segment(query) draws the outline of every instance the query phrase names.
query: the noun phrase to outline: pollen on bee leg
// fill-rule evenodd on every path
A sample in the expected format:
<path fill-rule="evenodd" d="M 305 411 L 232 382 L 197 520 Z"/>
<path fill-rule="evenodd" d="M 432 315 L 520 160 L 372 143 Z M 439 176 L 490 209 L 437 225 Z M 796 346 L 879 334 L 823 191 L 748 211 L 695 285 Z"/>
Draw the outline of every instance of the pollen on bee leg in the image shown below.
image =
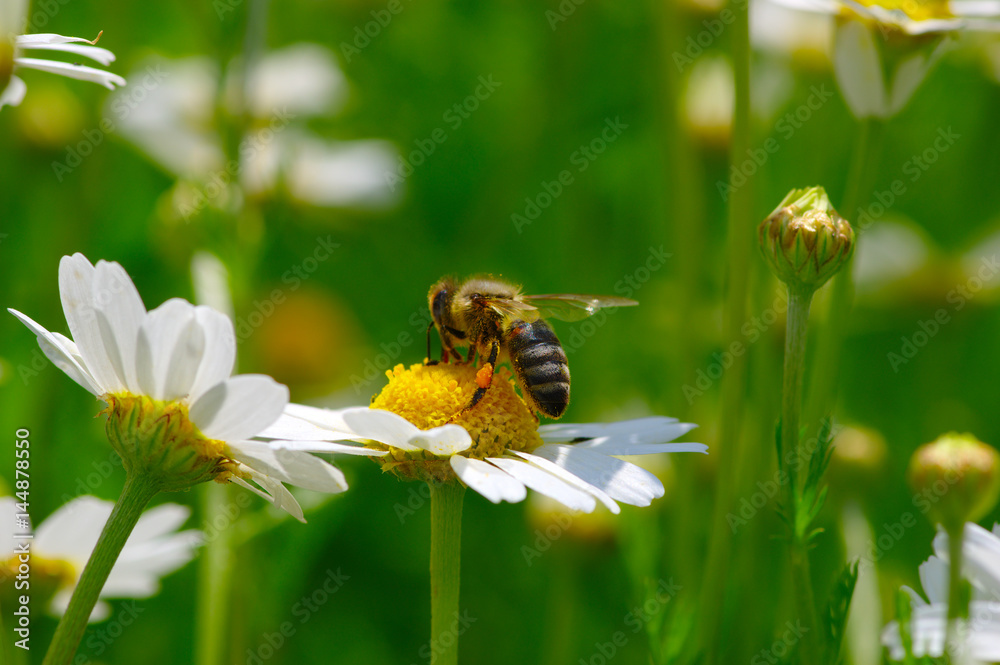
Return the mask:
<path fill-rule="evenodd" d="M 485 363 L 478 371 L 476 375 L 476 383 L 479 388 L 486 389 L 490 386 L 493 374 L 494 374 L 494 369 L 493 365 L 489 363 Z"/>

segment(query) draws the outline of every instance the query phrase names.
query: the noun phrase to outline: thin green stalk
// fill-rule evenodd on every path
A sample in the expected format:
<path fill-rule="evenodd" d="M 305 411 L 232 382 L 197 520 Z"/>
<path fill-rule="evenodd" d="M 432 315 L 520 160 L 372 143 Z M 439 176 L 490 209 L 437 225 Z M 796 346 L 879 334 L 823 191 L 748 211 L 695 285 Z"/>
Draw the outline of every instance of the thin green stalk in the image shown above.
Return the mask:
<path fill-rule="evenodd" d="M 963 555 L 963 546 L 964 524 L 960 523 L 955 527 L 948 529 L 949 569 L 948 606 L 946 634 L 946 653 L 956 654 L 963 646 L 958 633 L 959 621 L 968 617 L 968 596 L 964 593 L 963 582 L 961 574 Z"/>
<path fill-rule="evenodd" d="M 199 562 L 198 576 L 199 580 L 196 606 L 195 665 L 217 665 L 226 661 L 226 637 L 229 633 L 228 625 L 233 563 L 231 524 L 232 515 L 226 514 L 227 500 L 229 486 L 213 482 L 203 484 L 201 495 L 206 532 L 214 535 L 206 543 Z"/>
<path fill-rule="evenodd" d="M 812 383 L 806 410 L 810 422 L 818 422 L 832 412 L 836 392 L 840 354 L 854 296 L 852 262 L 848 261 L 832 279 L 827 323 L 816 332 L 816 350 Z M 844 218 L 853 224 L 858 237 L 867 229 L 860 224 L 870 221 L 861 219 L 861 206 L 869 199 L 871 187 L 871 174 L 880 151 L 884 125 L 881 120 L 869 119 L 861 124 L 855 145 L 843 200 L 839 209 Z"/>
<path fill-rule="evenodd" d="M 430 574 L 431 582 L 431 665 L 456 665 L 458 661 L 458 621 L 460 576 L 461 522 L 463 501 L 466 488 L 460 482 L 430 484 L 431 518 Z"/>
<path fill-rule="evenodd" d="M 126 478 L 124 487 L 74 591 L 65 614 L 59 624 L 42 665 L 64 665 L 70 662 L 78 646 L 100 593 L 121 551 L 147 504 L 159 490 L 159 486 L 144 474 L 133 475 L 129 473 Z"/>
<path fill-rule="evenodd" d="M 713 526 L 702 594 L 702 631 L 701 648 L 708 655 L 707 662 L 714 662 L 721 642 L 721 624 L 724 610 L 733 534 L 727 523 L 726 516 L 733 508 L 734 493 L 739 486 L 738 463 L 746 454 L 741 437 L 747 360 L 748 354 L 737 355 L 723 378 L 719 441 L 720 455 L 712 522 Z M 747 318 L 747 299 L 751 256 L 753 251 L 752 180 L 748 178 L 742 186 L 730 191 L 728 218 L 727 275 L 727 298 L 724 311 L 723 340 L 727 343 L 741 339 L 740 331 Z M 730 162 L 737 165 L 748 154 L 750 138 L 750 53 L 747 2 L 730 1 L 730 9 L 736 17 L 731 27 L 735 91 Z"/>
<path fill-rule="evenodd" d="M 787 319 L 783 376 L 780 463 L 788 475 L 788 481 L 784 485 L 784 502 L 789 531 L 790 562 L 792 569 L 793 587 L 798 615 L 807 627 L 801 646 L 802 663 L 819 663 L 821 648 L 818 639 L 820 628 L 810 574 L 806 525 L 799 526 L 798 504 L 800 493 L 797 468 L 809 461 L 805 451 L 800 449 L 800 420 L 807 331 L 812 292 L 790 288 Z M 789 454 L 793 450 L 795 455 L 789 464 Z"/>

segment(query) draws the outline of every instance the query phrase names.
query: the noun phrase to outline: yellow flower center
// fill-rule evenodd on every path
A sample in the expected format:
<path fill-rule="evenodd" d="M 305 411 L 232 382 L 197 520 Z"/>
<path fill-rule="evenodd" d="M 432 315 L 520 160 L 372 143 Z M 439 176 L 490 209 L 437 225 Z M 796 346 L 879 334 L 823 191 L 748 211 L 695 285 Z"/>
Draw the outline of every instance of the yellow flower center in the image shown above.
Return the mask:
<path fill-rule="evenodd" d="M 30 591 L 34 602 L 39 602 L 45 605 L 60 589 L 73 587 L 81 571 L 74 564 L 66 560 L 45 558 L 31 551 L 29 562 L 23 561 L 17 553 L 6 560 L 0 560 L 0 595 L 6 608 L 13 605 L 18 595 L 25 595 L 27 587 L 22 583 L 30 581 Z"/>
<path fill-rule="evenodd" d="M 424 431 L 450 423 L 459 425 L 467 430 L 473 442 L 469 449 L 458 454 L 477 459 L 500 456 L 507 450 L 530 451 L 542 445 L 536 416 L 515 391 L 510 372 L 506 367 L 497 368 L 490 387 L 475 407 L 468 409 L 474 394 L 486 377 L 481 369 L 477 370 L 472 364 L 443 364 L 429 365 L 415 364 L 407 369 L 402 364 L 386 372 L 389 382 L 371 402 L 371 407 L 390 411 L 403 417 Z M 377 448 L 390 450 L 390 454 L 378 460 L 386 471 L 391 471 L 402 477 L 443 482 L 454 477 L 447 459 L 422 451 L 409 452 L 375 444 Z"/>
<path fill-rule="evenodd" d="M 231 475 L 237 474 L 237 463 L 230 458 L 225 442 L 208 438 L 202 434 L 190 419 L 187 406 L 180 402 L 156 400 L 147 396 L 121 393 L 101 396 L 109 405 L 103 412 L 108 416 L 106 431 L 111 445 L 122 458 L 126 471 L 145 474 L 157 480 L 162 491 L 183 490 L 207 480 L 225 481 Z"/>

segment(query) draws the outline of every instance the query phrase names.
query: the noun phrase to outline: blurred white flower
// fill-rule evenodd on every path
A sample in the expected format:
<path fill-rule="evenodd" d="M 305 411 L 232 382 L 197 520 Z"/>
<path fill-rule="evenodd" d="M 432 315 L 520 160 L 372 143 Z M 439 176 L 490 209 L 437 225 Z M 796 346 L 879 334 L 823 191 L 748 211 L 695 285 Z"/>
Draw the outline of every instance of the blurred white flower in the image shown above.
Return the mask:
<path fill-rule="evenodd" d="M 6 539 L 0 546 L 0 564 L 6 564 L 13 571 L 17 570 L 17 546 L 29 541 L 33 581 L 36 587 L 43 575 L 56 583 L 47 611 L 58 616 L 64 613 L 81 574 L 113 509 L 114 503 L 91 496 L 80 496 L 61 507 L 38 526 L 30 541 L 15 536 L 31 532 L 17 524 L 16 517 L 21 513 L 12 497 L 0 497 L 0 524 Z M 144 513 L 127 541 L 100 594 L 100 598 L 147 598 L 159 592 L 161 578 L 180 568 L 193 558 L 195 550 L 202 541 L 202 533 L 196 530 L 176 531 L 188 518 L 191 510 L 187 507 L 169 503 L 157 506 Z M 110 609 L 106 603 L 98 602 L 90 616 L 90 621 L 102 621 L 110 615 Z"/>
<path fill-rule="evenodd" d="M 857 2 L 853 0 L 769 0 L 787 7 L 837 17 L 834 45 L 834 69 L 838 84 L 848 106 L 857 118 L 889 118 L 903 109 L 936 62 L 951 45 L 951 35 L 964 31 L 1000 31 L 1000 3 L 993 0 L 953 0 L 949 1 L 889 0 L 882 2 Z"/>
<path fill-rule="evenodd" d="M 138 66 L 136 73 L 152 67 L 164 72 L 163 80 L 141 103 L 127 104 L 124 96 L 109 99 L 109 111 L 118 116 L 121 134 L 172 175 L 186 182 L 199 183 L 202 191 L 174 196 L 180 209 L 204 205 L 206 196 L 219 206 L 243 200 L 239 192 L 230 191 L 236 185 L 249 196 L 272 196 L 282 187 L 292 199 L 320 207 L 386 208 L 396 203 L 401 193 L 391 191 L 383 174 L 394 167 L 398 152 L 389 142 L 376 140 L 336 141 L 322 139 L 305 128 L 307 118 L 329 116 L 341 110 L 350 96 L 346 78 L 329 50 L 317 44 L 303 43 L 266 53 L 247 75 L 245 91 L 240 88 L 239 63 L 234 63 L 224 75 L 211 61 L 203 58 L 172 60 L 157 58 Z M 238 149 L 238 162 L 228 162 L 216 121 L 219 94 L 225 114 L 236 117 L 244 114 L 244 98 L 251 124 Z"/>
<path fill-rule="evenodd" d="M 966 523 L 963 540 L 963 575 L 971 584 L 972 592 L 967 629 L 960 653 L 952 654 L 956 662 L 968 662 L 968 658 L 989 662 L 1000 661 L 1000 525 L 994 525 L 993 533 L 973 523 Z M 927 600 L 908 587 L 902 587 L 912 597 L 913 609 L 910 630 L 913 642 L 913 654 L 918 657 L 928 656 L 939 657 L 944 654 L 945 646 L 949 570 L 948 555 L 948 535 L 940 529 L 933 542 L 934 555 L 919 567 L 919 575 Z M 898 622 L 894 621 L 887 625 L 882 634 L 882 643 L 889 648 L 892 660 L 903 660 L 904 654 Z"/>

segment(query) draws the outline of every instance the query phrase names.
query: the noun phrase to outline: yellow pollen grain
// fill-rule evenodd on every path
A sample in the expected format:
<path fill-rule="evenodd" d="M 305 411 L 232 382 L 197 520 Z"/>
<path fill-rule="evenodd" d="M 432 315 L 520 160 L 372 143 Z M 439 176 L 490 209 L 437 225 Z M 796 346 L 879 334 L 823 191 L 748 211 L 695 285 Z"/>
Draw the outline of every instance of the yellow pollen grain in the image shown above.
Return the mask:
<path fill-rule="evenodd" d="M 490 388 L 473 409 L 462 412 L 470 403 L 479 383 L 479 375 L 482 371 L 469 364 L 446 364 L 428 365 L 414 364 L 409 369 L 400 364 L 387 373 L 390 382 L 371 403 L 371 407 L 391 411 L 405 418 L 421 429 L 425 430 L 451 423 L 460 425 L 468 431 L 474 446 L 462 454 L 479 459 L 500 455 L 506 450 L 532 451 L 543 443 L 537 431 L 538 422 L 533 413 L 515 391 L 510 372 L 505 366 L 496 370 Z"/>

